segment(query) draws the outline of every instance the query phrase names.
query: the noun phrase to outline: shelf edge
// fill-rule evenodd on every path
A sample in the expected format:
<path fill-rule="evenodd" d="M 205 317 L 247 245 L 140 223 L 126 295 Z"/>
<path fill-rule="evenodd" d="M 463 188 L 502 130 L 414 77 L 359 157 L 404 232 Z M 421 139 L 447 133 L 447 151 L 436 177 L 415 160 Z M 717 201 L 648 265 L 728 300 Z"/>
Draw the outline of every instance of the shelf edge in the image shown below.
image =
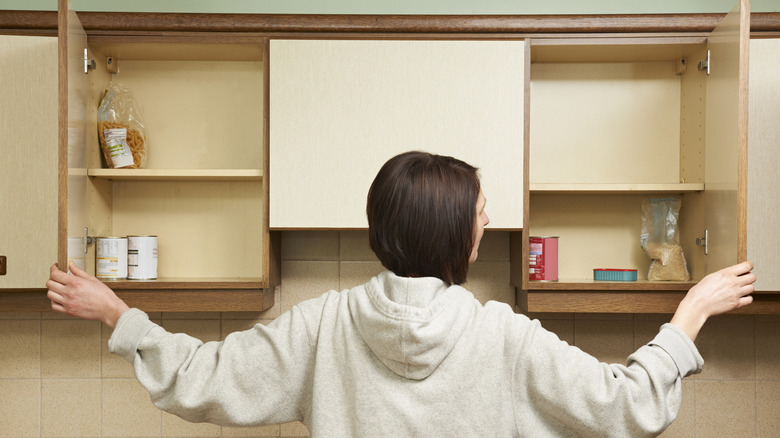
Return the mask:
<path fill-rule="evenodd" d="M 258 181 L 262 180 L 263 174 L 262 169 L 115 169 L 91 168 L 87 170 L 87 176 L 112 180 L 179 180 L 183 181 L 188 180 L 243 180 Z"/>

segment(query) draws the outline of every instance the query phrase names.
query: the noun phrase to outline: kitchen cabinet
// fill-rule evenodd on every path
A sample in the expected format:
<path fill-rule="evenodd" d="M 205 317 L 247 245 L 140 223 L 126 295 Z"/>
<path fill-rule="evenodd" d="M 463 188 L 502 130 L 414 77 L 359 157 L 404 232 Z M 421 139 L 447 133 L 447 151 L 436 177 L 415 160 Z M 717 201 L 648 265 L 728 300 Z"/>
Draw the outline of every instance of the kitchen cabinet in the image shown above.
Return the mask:
<path fill-rule="evenodd" d="M 60 116 L 36 114 L 46 121 L 13 137 L 38 136 L 26 147 L 40 158 L 14 152 L 19 170 L 3 167 L 2 197 L 22 190 L 31 202 L 12 204 L 23 218 L 14 222 L 3 212 L 0 255 L 7 255 L 8 273 L 0 278 L 0 305 L 9 311 L 47 309 L 41 287 L 52 258 L 80 260 L 94 271 L 94 247 L 83 252 L 85 236 L 156 234 L 160 238 L 160 280 L 110 283 L 124 299 L 147 310 L 260 310 L 270 305 L 270 289 L 279 282 L 279 232 L 289 229 L 363 229 L 366 191 L 380 165 L 395 153 L 414 148 L 458 156 L 481 167 L 493 230 L 510 230 L 512 279 L 521 308 L 538 312 L 672 313 L 687 289 L 709 271 L 746 257 L 755 261 L 760 291 L 746 313 L 778 313 L 779 286 L 773 267 L 777 265 L 776 188 L 777 54 L 776 38 L 778 13 L 754 14 L 749 70 L 742 55 L 718 55 L 719 47 L 730 53 L 736 43 L 719 43 L 719 34 L 741 34 L 742 47 L 747 45 L 745 16 L 730 15 L 715 33 L 716 14 L 609 16 L 334 16 L 269 14 L 188 14 L 90 13 L 62 15 L 52 24 L 46 13 L 1 11 L 0 32 L 52 36 L 51 29 L 72 30 L 60 37 L 61 51 L 73 50 L 73 60 L 59 63 L 75 70 L 60 76 L 64 98 Z M 102 90 L 113 77 L 132 89 L 141 105 L 149 137 L 149 160 L 145 169 L 115 170 L 102 166 L 94 119 Z M 646 282 L 648 260 L 639 247 L 641 201 L 648 196 L 682 196 L 680 236 L 693 279 L 688 282 Z M 560 281 L 528 282 L 528 236 L 560 235 Z M 21 255 L 9 256 L 8 234 L 25 238 L 42 253 L 24 252 L 45 270 L 27 263 L 32 280 L 12 284 Z M 638 267 L 640 281 L 628 283 L 589 281 L 594 267 Z M 35 69 L 29 60 L 13 67 L 18 79 L 49 73 L 35 81 L 53 87 L 52 68 Z M 50 140 L 59 129 L 60 154 L 32 148 Z M 25 174 L 42 184 L 17 184 L 4 176 Z M 17 93 L 9 101 L 54 99 L 51 92 L 27 99 Z M 84 46 L 96 67 L 82 73 Z M 711 152 L 712 138 L 726 138 L 722 152 Z M 711 76 L 698 68 L 710 49 Z M 708 230 L 708 254 L 695 242 Z M 20 125 L 31 118 L 20 105 L 17 114 Z M 715 96 L 715 83 L 728 83 L 725 94 Z M 750 71 L 749 100 L 745 100 L 745 73 Z M 43 212 L 40 225 L 27 207 Z M 108 71 L 108 58 L 120 69 L 115 75 Z M 87 27 L 88 39 L 76 23 L 80 17 Z M 719 108 L 733 112 L 716 120 Z M 730 210 L 730 218 L 713 215 Z M 727 206 L 714 207 L 720 197 Z"/>
<path fill-rule="evenodd" d="M 0 245 L 0 290 L 43 288 L 48 277 L 49 266 L 57 260 L 57 219 L 58 191 L 57 173 L 51 170 L 57 168 L 57 38 L 13 35 L 0 35 L 0 133 L 0 174 L 2 178 L 0 185 Z"/>
<path fill-rule="evenodd" d="M 118 281 L 111 285 L 124 293 L 123 298 L 136 300 L 143 309 L 158 305 L 157 310 L 224 310 L 264 310 L 273 304 L 273 286 L 279 282 L 278 261 L 279 237 L 268 232 L 267 157 L 265 93 L 267 40 L 259 38 L 240 43 L 218 38 L 148 39 L 131 36 L 96 38 L 88 40 L 89 54 L 98 67 L 91 72 L 86 145 L 89 211 L 87 228 L 93 236 L 158 235 L 158 279 L 154 281 Z M 148 138 L 148 157 L 145 169 L 107 169 L 102 164 L 95 129 L 96 109 L 104 88 L 110 81 L 117 81 L 131 90 L 141 107 Z M 69 224 L 69 236 L 77 233 L 82 227 Z M 115 74 L 107 70 L 109 60 L 119 68 Z"/>
<path fill-rule="evenodd" d="M 559 235 L 559 282 L 529 281 L 526 273 L 513 275 L 521 307 L 533 312 L 583 312 L 672 313 L 686 291 L 706 274 L 751 257 L 771 263 L 779 258 L 768 248 L 761 249 L 757 241 L 777 233 L 772 211 L 777 211 L 777 200 L 770 199 L 776 174 L 764 169 L 748 172 L 745 163 L 776 163 L 775 159 L 758 158 L 758 151 L 748 150 L 747 59 L 750 26 L 747 2 L 743 2 L 723 20 L 711 34 L 700 37 L 563 38 L 531 39 L 530 217 L 527 235 Z M 641 204 L 646 197 L 679 196 L 682 200 L 679 228 L 680 240 L 692 277 L 690 282 L 647 281 L 650 258 L 640 249 Z M 758 262 L 755 271 L 758 277 L 756 301 L 745 313 L 776 313 L 780 309 L 776 294 L 760 294 L 780 290 L 773 268 Z M 591 280 L 594 268 L 639 269 L 637 282 L 604 282 Z M 752 124 L 762 130 L 773 123 L 757 120 Z M 755 111 L 772 118 L 763 108 L 771 106 L 765 102 Z M 517 249 L 523 242 L 515 237 L 512 244 Z M 763 153 L 777 156 L 764 144 Z M 765 224 L 760 230 L 749 221 Z M 707 236 L 706 249 L 698 245 Z M 751 183 L 750 174 L 759 181 Z"/>
<path fill-rule="evenodd" d="M 272 229 L 367 229 L 365 206 L 368 189 L 382 164 L 396 154 L 413 149 L 454 156 L 480 168 L 482 187 L 490 205 L 491 229 L 520 230 L 523 226 L 525 142 L 524 124 L 526 71 L 525 43 L 521 40 L 488 41 L 462 40 L 272 39 L 270 54 L 270 225 Z"/>
<path fill-rule="evenodd" d="M 41 186 L 58 187 L 59 209 L 58 234 L 41 237 L 57 243 L 56 259 L 62 268 L 70 260 L 81 261 L 91 273 L 95 272 L 94 245 L 87 244 L 91 238 L 102 236 L 158 235 L 158 279 L 141 281 L 119 280 L 108 283 L 130 305 L 149 311 L 262 311 L 273 305 L 273 288 L 279 281 L 278 256 L 279 236 L 267 230 L 267 142 L 265 84 L 267 77 L 264 61 L 268 43 L 262 38 L 247 38 L 239 43 L 222 37 L 176 38 L 115 33 L 104 37 L 87 38 L 76 13 L 68 9 L 68 1 L 60 1 L 59 27 L 59 158 L 59 178 Z M 107 85 L 113 80 L 130 89 L 138 103 L 147 135 L 148 159 L 144 169 L 107 169 L 97 139 L 97 108 Z M 43 152 L 30 157 L 46 157 L 44 173 L 58 167 Z M 33 287 L 42 288 L 48 273 L 47 265 L 42 269 L 43 281 Z M 50 143 L 41 148 L 56 157 Z M 37 257 L 54 262 L 54 257 Z"/>

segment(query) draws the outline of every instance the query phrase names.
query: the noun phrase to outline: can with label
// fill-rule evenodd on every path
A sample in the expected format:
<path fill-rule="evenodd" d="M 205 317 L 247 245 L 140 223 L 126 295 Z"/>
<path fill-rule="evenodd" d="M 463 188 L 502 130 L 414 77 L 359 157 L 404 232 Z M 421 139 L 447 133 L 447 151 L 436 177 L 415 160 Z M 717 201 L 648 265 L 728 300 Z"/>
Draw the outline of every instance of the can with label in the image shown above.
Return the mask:
<path fill-rule="evenodd" d="M 157 279 L 158 254 L 157 241 L 157 236 L 149 235 L 143 236 L 128 236 L 128 279 Z"/>
<path fill-rule="evenodd" d="M 68 262 L 69 266 L 72 263 L 82 269 L 86 271 L 86 261 L 85 248 L 86 244 L 84 237 L 73 238 L 69 237 L 68 239 L 68 251 L 67 249 Z"/>
<path fill-rule="evenodd" d="M 128 240 L 124 237 L 96 237 L 96 277 L 102 279 L 109 280 L 126 279 L 128 271 Z"/>
<path fill-rule="evenodd" d="M 543 237 L 530 237 L 529 242 L 529 279 L 539 281 L 558 281 L 558 236 L 545 236 Z"/>

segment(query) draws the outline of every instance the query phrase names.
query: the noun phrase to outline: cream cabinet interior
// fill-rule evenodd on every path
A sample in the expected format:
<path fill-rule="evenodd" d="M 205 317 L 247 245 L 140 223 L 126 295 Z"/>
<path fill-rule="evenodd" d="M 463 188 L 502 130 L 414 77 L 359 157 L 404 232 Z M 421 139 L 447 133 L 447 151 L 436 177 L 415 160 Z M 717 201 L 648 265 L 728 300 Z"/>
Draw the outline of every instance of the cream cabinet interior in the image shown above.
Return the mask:
<path fill-rule="evenodd" d="M 653 194 L 662 196 L 704 190 L 702 163 L 690 159 L 689 154 L 703 158 L 703 107 L 682 117 L 681 108 L 700 97 L 700 88 L 706 74 L 692 67 L 682 75 L 675 74 L 675 66 L 683 57 L 694 61 L 705 50 L 703 41 L 671 46 L 657 40 L 633 40 L 631 46 L 607 45 L 592 41 L 596 45 L 580 45 L 581 41 L 568 41 L 572 46 L 561 45 L 563 40 L 532 44 L 531 84 L 530 217 L 530 235 L 559 236 L 559 276 L 561 283 L 587 281 L 594 268 L 639 268 L 638 279 L 646 279 L 649 260 L 639 247 L 642 198 Z"/>
<path fill-rule="evenodd" d="M 655 287 L 647 282 L 649 259 L 640 247 L 641 207 L 644 197 L 683 195 L 682 221 L 696 208 L 686 199 L 704 190 L 704 99 L 706 72 L 697 70 L 696 63 L 706 57 L 706 42 L 703 38 L 678 41 L 639 38 L 630 40 L 568 40 L 531 41 L 530 207 L 529 234 L 559 236 L 559 282 L 526 284 L 525 288 L 544 287 L 567 287 L 571 284 L 599 288 L 607 284 L 592 281 L 594 268 L 638 269 L 638 282 L 626 286 Z M 682 241 L 691 271 L 698 269 L 692 254 L 700 252 L 690 241 L 693 236 L 684 235 Z M 684 72 L 676 73 L 684 61 L 687 67 Z"/>
<path fill-rule="evenodd" d="M 382 164 L 396 154 L 411 150 L 420 150 L 457 157 L 480 168 L 483 191 L 490 204 L 491 229 L 520 230 L 523 226 L 524 161 L 525 41 L 363 40 L 275 40 L 270 41 L 270 228 L 275 229 L 366 229 L 365 203 L 369 187 Z"/>
<path fill-rule="evenodd" d="M 754 136 L 747 148 L 747 80 L 748 20 L 744 4 L 732 11 L 710 35 L 700 38 L 623 38 L 531 39 L 531 94 L 529 235 L 559 235 L 559 282 L 533 282 L 523 275 L 518 298 L 520 305 L 536 312 L 673 312 L 685 291 L 708 273 L 748 258 L 777 261 L 777 251 L 763 238 L 777 234 L 774 215 L 778 208 L 771 187 L 776 187 L 777 153 L 768 146 L 775 124 L 761 119 L 777 117 L 776 106 L 768 103 L 777 82 L 767 76 L 776 76 L 776 60 L 769 54 L 772 42 L 759 42 L 756 60 L 750 66 L 751 88 L 758 79 L 765 85 L 752 92 L 767 96 L 752 103 Z M 644 198 L 674 196 L 681 197 L 680 240 L 692 278 L 690 282 L 646 281 L 650 258 L 640 249 L 641 205 Z M 593 282 L 594 268 L 638 269 L 638 282 Z M 764 279 L 756 285 L 758 291 L 780 291 L 773 268 L 759 263 L 754 272 Z M 746 312 L 777 312 L 776 301 L 759 304 Z M 707 252 L 700 244 L 706 234 L 708 238 Z M 744 162 L 753 163 L 750 171 L 743 170 Z M 704 67 L 709 58 L 710 72 Z"/>
<path fill-rule="evenodd" d="M 279 277 L 271 247 L 278 246 L 278 236 L 272 236 L 267 229 L 267 199 L 264 177 L 267 152 L 264 119 L 265 60 L 266 40 L 259 38 L 239 44 L 217 39 L 149 40 L 131 36 L 82 39 L 86 45 L 78 46 L 80 39 L 71 35 L 79 16 L 69 12 L 68 65 L 81 66 L 84 62 L 84 47 L 95 66 L 86 73 L 68 69 L 68 94 L 61 97 L 61 106 L 67 106 L 68 146 L 68 240 L 75 240 L 87 230 L 88 237 L 140 235 L 158 235 L 158 279 L 143 281 L 120 280 L 109 283 L 130 304 L 150 311 L 263 310 L 273 305 L 273 288 Z M 97 109 L 106 87 L 112 80 L 130 89 L 139 105 L 147 137 L 147 162 L 143 169 L 107 169 L 97 138 Z M 84 256 L 69 250 L 68 259 L 84 257 L 89 272 L 95 273 L 93 244 Z M 78 202 L 78 174 L 83 176 L 86 203 Z M 83 94 L 74 84 L 87 81 Z M 83 154 L 83 164 L 73 158 Z M 83 224 L 71 218 L 83 217 Z"/>
<path fill-rule="evenodd" d="M 51 37 L 0 35 L 0 120 L 0 205 L 0 256 L 4 257 L 4 272 L 0 277 L 0 289 L 44 288 L 50 266 L 57 261 L 57 232 L 58 184 L 57 173 L 52 170 L 57 168 L 57 38 Z"/>

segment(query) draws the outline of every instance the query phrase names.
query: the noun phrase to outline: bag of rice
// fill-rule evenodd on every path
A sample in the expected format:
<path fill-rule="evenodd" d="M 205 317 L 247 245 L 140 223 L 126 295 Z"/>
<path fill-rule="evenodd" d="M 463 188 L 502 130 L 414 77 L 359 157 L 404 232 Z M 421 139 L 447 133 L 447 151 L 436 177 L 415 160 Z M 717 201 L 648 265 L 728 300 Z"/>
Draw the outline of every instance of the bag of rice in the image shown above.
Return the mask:
<path fill-rule="evenodd" d="M 682 248 L 679 243 L 678 226 L 678 219 L 681 202 L 680 198 L 672 197 L 666 198 L 647 198 L 643 200 L 642 209 L 642 227 L 640 239 L 640 245 L 644 252 L 651 258 L 651 262 L 648 274 L 648 280 L 688 281 L 690 277 Z"/>

